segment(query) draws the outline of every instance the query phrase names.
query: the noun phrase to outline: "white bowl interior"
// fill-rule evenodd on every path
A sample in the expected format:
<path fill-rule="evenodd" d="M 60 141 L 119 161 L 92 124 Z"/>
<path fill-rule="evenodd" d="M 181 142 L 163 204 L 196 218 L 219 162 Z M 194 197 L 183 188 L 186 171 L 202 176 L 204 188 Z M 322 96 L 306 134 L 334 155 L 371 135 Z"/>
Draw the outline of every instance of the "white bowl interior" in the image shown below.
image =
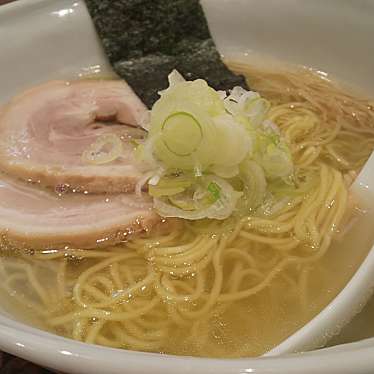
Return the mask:
<path fill-rule="evenodd" d="M 374 3 L 370 0 L 351 1 L 347 0 L 320 0 L 312 1 L 300 0 L 268 0 L 264 1 L 252 0 L 201 0 L 207 12 L 210 26 L 220 51 L 226 55 L 239 55 L 248 54 L 250 59 L 255 58 L 259 54 L 261 59 L 265 57 L 291 63 L 304 65 L 333 75 L 374 95 L 374 77 L 373 73 L 374 59 L 374 51 L 372 47 Z"/>
<path fill-rule="evenodd" d="M 370 47 L 374 33 L 374 4 L 371 0 L 354 2 L 346 0 L 315 1 L 275 0 L 202 0 L 211 29 L 220 50 L 224 55 L 242 59 L 274 58 L 287 62 L 305 65 L 331 74 L 374 95 L 374 76 L 371 71 L 374 64 L 374 49 Z M 49 79 L 68 79 L 98 72 L 109 72 L 110 68 L 105 58 L 82 0 L 21 0 L 16 3 L 0 7 L 0 41 L 1 49 L 0 70 L 1 78 L 0 103 L 25 88 Z M 214 373 L 264 372 L 287 373 L 298 372 L 302 367 L 304 373 L 313 372 L 312 367 L 328 367 L 330 372 L 342 373 L 353 365 L 359 370 L 374 364 L 374 359 L 368 359 L 367 352 L 374 346 L 369 343 L 281 358 L 229 360 L 214 360 L 171 357 L 167 358 L 152 354 L 127 352 L 87 345 L 58 337 L 32 328 L 14 321 L 4 314 L 0 316 L 0 347 L 21 356 L 64 371 L 84 373 L 95 372 L 122 373 L 125 364 L 130 373 L 174 373 L 177 367 L 179 372 Z M 316 318 L 270 353 L 274 355 L 318 346 L 326 337 L 328 329 L 349 320 L 365 302 L 374 284 L 370 272 L 374 271 L 374 250 L 369 255 L 352 280 L 336 299 Z M 365 171 L 367 190 L 373 191 L 374 186 L 374 169 Z M 350 359 L 349 363 L 337 356 L 343 351 Z M 319 357 L 324 358 L 323 364 Z"/>

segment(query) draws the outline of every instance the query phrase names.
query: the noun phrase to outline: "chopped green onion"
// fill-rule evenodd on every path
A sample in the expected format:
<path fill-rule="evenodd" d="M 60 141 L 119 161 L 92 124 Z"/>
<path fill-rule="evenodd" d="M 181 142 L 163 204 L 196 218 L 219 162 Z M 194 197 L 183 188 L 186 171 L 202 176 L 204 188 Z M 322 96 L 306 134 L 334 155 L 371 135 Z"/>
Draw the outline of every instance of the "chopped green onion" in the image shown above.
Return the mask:
<path fill-rule="evenodd" d="M 93 144 L 91 144 L 89 148 L 83 152 L 82 157 L 82 162 L 98 165 L 105 164 L 113 161 L 120 157 L 123 151 L 122 141 L 117 135 L 113 134 L 106 134 L 99 136 Z"/>
<path fill-rule="evenodd" d="M 136 150 L 137 159 L 149 166 L 151 175 L 148 183 L 149 193 L 154 199 L 154 207 L 162 217 L 177 217 L 193 220 L 205 218 L 224 219 L 241 210 L 246 214 L 256 211 L 261 208 L 272 193 L 282 195 L 283 191 L 297 188 L 291 183 L 285 186 L 292 176 L 294 169 L 290 151 L 277 126 L 266 118 L 270 107 L 270 102 L 263 98 L 256 92 L 234 87 L 228 96 L 225 92 L 217 92 L 203 80 L 187 81 L 175 70 L 169 76 L 169 87 L 160 93 L 160 99 L 156 102 L 151 111 L 148 137 Z"/>
<path fill-rule="evenodd" d="M 220 193 L 221 189 L 218 185 L 218 184 L 214 182 L 210 182 L 207 188 L 211 195 L 211 200 L 212 202 L 216 202 L 220 197 Z"/>
<path fill-rule="evenodd" d="M 156 185 L 149 185 L 149 194 L 154 197 L 171 196 L 175 195 L 182 192 L 187 188 L 191 186 L 194 182 L 192 176 L 191 178 L 182 176 L 169 176 L 167 177 L 162 177 Z"/>
<path fill-rule="evenodd" d="M 188 156 L 195 152 L 198 148 L 201 142 L 203 135 L 201 127 L 199 123 L 191 114 L 184 112 L 170 114 L 165 120 L 162 126 L 162 131 L 161 136 L 165 145 L 169 150 L 171 152 L 178 156 Z M 188 139 L 188 142 L 185 140 Z"/>

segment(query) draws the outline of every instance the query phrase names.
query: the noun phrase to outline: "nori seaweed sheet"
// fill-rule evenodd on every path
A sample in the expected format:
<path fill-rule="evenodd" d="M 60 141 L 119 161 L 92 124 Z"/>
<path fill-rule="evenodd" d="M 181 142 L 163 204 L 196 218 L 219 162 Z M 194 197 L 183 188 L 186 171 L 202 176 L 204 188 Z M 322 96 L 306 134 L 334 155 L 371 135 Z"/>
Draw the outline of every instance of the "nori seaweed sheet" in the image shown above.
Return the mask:
<path fill-rule="evenodd" d="M 165 89 L 168 85 L 167 76 L 175 68 L 188 80 L 203 78 L 215 89 L 226 90 L 238 85 L 248 89 L 244 78 L 231 72 L 222 61 L 210 34 L 203 10 L 198 0 L 85 0 L 89 11 L 110 62 L 119 76 L 126 80 L 147 106 L 151 107 L 155 101 L 159 98 L 158 91 Z"/>

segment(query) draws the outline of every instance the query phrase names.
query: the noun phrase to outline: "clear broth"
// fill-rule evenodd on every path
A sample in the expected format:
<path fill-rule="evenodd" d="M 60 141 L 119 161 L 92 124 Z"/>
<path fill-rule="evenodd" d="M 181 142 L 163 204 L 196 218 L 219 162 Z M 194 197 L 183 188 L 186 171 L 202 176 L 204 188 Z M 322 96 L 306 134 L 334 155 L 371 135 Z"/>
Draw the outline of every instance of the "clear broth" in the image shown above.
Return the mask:
<path fill-rule="evenodd" d="M 303 272 L 295 268 L 285 277 L 276 277 L 267 288 L 247 299 L 232 303 L 228 308 L 220 308 L 219 304 L 210 313 L 204 328 L 208 331 L 203 340 L 189 338 L 191 325 L 170 327 L 161 347 L 157 349 L 143 349 L 157 352 L 182 355 L 213 357 L 235 357 L 258 356 L 270 350 L 303 326 L 331 302 L 347 283 L 365 258 L 374 241 L 374 233 L 371 227 L 374 217 L 374 212 L 368 208 L 366 212 L 357 207 L 351 208 L 354 223 L 343 236 L 337 235 L 325 256 L 305 269 L 307 276 L 303 276 Z M 12 290 L 0 288 L 1 306 L 5 312 L 24 322 L 61 335 L 72 337 L 65 329 L 52 327 L 31 308 L 19 303 L 16 296 L 29 293 L 28 286 L 23 278 L 12 282 Z M 38 269 L 37 277 L 40 284 L 45 286 L 52 292 L 59 287 L 55 277 L 51 276 L 50 266 L 59 266 L 51 260 L 43 271 L 43 266 Z M 98 263 L 99 258 L 80 261 L 68 261 L 67 271 L 71 280 L 77 279 L 84 270 Z M 69 312 L 72 297 L 71 292 L 73 284 L 69 284 L 70 288 L 63 298 L 56 296 L 54 314 Z M 17 264 L 17 257 L 2 257 L 3 264 L 10 262 Z M 0 283 L 6 283 L 8 279 L 2 278 L 5 273 L 0 273 Z M 123 348 L 136 349 L 124 343 Z M 98 323 L 94 318 L 89 324 Z M 28 258 L 33 262 L 32 253 Z M 30 292 L 29 297 L 36 297 Z M 256 83 L 252 86 L 256 91 Z M 151 326 L 148 333 L 152 333 Z"/>

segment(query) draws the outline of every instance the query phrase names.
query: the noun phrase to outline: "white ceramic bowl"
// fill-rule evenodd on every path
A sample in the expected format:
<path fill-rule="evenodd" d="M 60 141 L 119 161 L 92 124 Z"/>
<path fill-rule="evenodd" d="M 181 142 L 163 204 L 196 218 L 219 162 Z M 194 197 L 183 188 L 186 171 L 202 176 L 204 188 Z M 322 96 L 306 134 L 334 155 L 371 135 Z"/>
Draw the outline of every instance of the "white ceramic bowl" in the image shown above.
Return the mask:
<path fill-rule="evenodd" d="M 166 374 L 171 373 L 219 374 L 242 373 L 374 373 L 374 340 L 370 339 L 352 344 L 300 354 L 289 354 L 296 350 L 305 350 L 319 346 L 334 329 L 349 320 L 364 304 L 374 284 L 374 251 L 372 250 L 358 271 L 349 283 L 324 311 L 265 357 L 254 359 L 221 360 L 171 356 L 125 351 L 84 344 L 50 334 L 25 325 L 14 320 L 5 313 L 0 313 L 0 348 L 40 364 L 69 373 L 135 373 L 139 374 L 152 373 Z M 331 74 L 374 94 L 374 50 L 371 45 L 374 32 L 374 2 L 369 0 L 281 0 L 202 0 L 211 29 L 220 50 L 224 55 L 248 59 L 255 58 L 258 54 L 288 62 L 306 65 Z M 14 3 L 0 7 L 0 103 L 24 88 L 48 79 L 65 78 L 69 79 L 87 74 L 110 71 L 83 2 L 76 0 L 20 0 Z M 367 168 L 361 180 L 362 184 L 357 186 L 358 192 L 374 188 L 374 170 Z"/>

